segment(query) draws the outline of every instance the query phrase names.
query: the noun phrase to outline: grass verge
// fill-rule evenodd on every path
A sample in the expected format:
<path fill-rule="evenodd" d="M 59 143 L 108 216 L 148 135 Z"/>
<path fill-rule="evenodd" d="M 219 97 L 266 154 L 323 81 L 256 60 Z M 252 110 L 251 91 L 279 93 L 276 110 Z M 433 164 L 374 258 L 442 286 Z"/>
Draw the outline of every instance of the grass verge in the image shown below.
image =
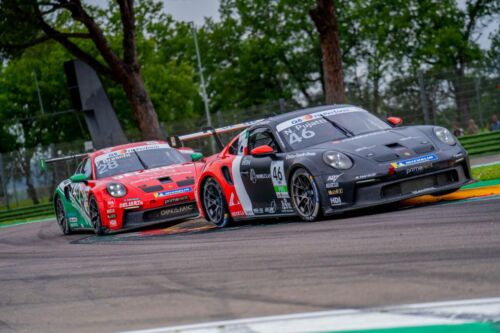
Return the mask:
<path fill-rule="evenodd" d="M 473 178 L 479 181 L 493 180 L 500 179 L 500 164 L 495 164 L 493 165 L 474 167 L 472 168 L 472 172 Z"/>

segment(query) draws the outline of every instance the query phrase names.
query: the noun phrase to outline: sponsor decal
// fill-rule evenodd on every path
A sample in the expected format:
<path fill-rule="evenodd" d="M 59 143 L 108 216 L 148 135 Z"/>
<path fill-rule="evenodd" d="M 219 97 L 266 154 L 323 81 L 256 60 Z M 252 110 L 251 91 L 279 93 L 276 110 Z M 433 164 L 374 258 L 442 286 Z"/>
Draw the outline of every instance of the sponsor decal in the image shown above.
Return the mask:
<path fill-rule="evenodd" d="M 417 166 L 411 167 L 405 170 L 406 175 L 412 174 L 421 173 L 425 170 L 430 168 L 434 165 L 430 164 L 429 165 L 421 166 Z"/>
<path fill-rule="evenodd" d="M 376 176 L 376 173 L 369 173 L 371 174 L 360 175 L 355 177 L 355 180 L 361 180 L 371 178 Z"/>
<path fill-rule="evenodd" d="M 331 206 L 337 206 L 342 205 L 342 201 L 341 197 L 337 196 L 333 197 L 330 197 L 330 202 Z"/>
<path fill-rule="evenodd" d="M 341 194 L 343 194 L 343 188 L 336 188 L 338 189 L 334 189 L 328 190 L 328 195 L 333 196 Z"/>
<path fill-rule="evenodd" d="M 173 198 L 167 199 L 164 202 L 165 205 L 174 204 L 172 203 L 177 203 L 188 200 L 189 198 L 189 196 L 185 195 L 185 196 Z"/>
<path fill-rule="evenodd" d="M 281 208 L 283 212 L 288 212 L 293 211 L 293 208 L 289 200 L 287 199 L 281 199 Z"/>
<path fill-rule="evenodd" d="M 332 175 L 328 176 L 327 181 L 330 182 L 337 182 L 338 178 L 339 178 L 344 174 L 342 173 L 337 175 Z"/>
<path fill-rule="evenodd" d="M 107 205 L 110 209 L 111 208 L 115 207 L 115 203 L 114 199 L 109 200 L 107 201 Z"/>
<path fill-rule="evenodd" d="M 337 182 L 328 182 L 330 183 L 326 183 L 325 186 L 328 189 L 332 188 L 336 188 L 339 187 L 339 183 Z"/>
<path fill-rule="evenodd" d="M 308 157 L 316 156 L 316 153 L 314 152 L 304 152 L 300 153 L 295 153 L 287 154 L 285 158 L 286 160 L 295 158 Z"/>
<path fill-rule="evenodd" d="M 229 204 L 230 208 L 231 207 L 241 204 L 240 203 L 239 201 L 235 203 L 234 201 L 235 197 L 235 196 L 234 192 L 231 192 Z"/>
<path fill-rule="evenodd" d="M 128 156 L 135 151 L 142 151 L 156 149 L 166 148 L 170 148 L 169 144 L 163 143 L 160 144 L 156 143 L 147 143 L 146 145 L 134 147 L 113 151 L 100 155 L 95 158 L 95 162 L 96 164 L 102 161 L 118 158 L 125 156 Z"/>
<path fill-rule="evenodd" d="M 337 114 L 355 112 L 367 112 L 361 108 L 353 107 L 346 107 L 344 108 L 339 108 L 327 110 L 305 115 L 290 119 L 281 123 L 276 126 L 277 131 L 280 132 L 292 126 L 306 122 L 316 119 L 320 119 L 324 116 L 325 117 L 332 116 Z"/>
<path fill-rule="evenodd" d="M 115 213 L 115 209 L 107 209 L 106 213 L 108 214 Z"/>
<path fill-rule="evenodd" d="M 125 198 L 124 201 L 136 201 L 140 200 L 140 198 Z"/>
<path fill-rule="evenodd" d="M 410 159 L 399 161 L 391 164 L 395 169 L 408 166 L 415 165 L 431 161 L 435 161 L 439 159 L 438 158 L 435 154 L 429 154 L 427 155 L 421 156 Z"/>
<path fill-rule="evenodd" d="M 185 193 L 192 192 L 192 187 L 187 187 L 183 188 L 165 191 L 154 193 L 154 197 L 156 198 L 160 198 L 173 195 L 181 194 Z"/>
<path fill-rule="evenodd" d="M 271 178 L 271 174 L 266 174 L 262 173 L 257 175 L 254 169 L 251 169 L 250 172 L 250 181 L 255 184 L 257 181 L 258 180 L 267 179 Z"/>
<path fill-rule="evenodd" d="M 263 208 L 253 208 L 253 212 L 256 214 L 263 214 L 264 211 Z"/>
<path fill-rule="evenodd" d="M 106 216 L 110 219 L 114 219 L 118 216 L 115 214 L 109 214 Z"/>
<path fill-rule="evenodd" d="M 271 203 L 270 207 L 268 207 L 264 208 L 264 212 L 270 214 L 274 214 L 276 212 L 277 208 L 276 202 L 274 199 Z"/>
<path fill-rule="evenodd" d="M 248 158 L 244 157 L 242 160 L 241 165 L 243 166 L 247 166 L 251 164 L 251 160 Z"/>
<path fill-rule="evenodd" d="M 140 200 L 137 200 L 133 201 L 129 201 L 123 202 L 119 204 L 119 208 L 123 208 L 134 207 L 143 205 L 143 202 Z"/>
<path fill-rule="evenodd" d="M 284 161 L 272 161 L 271 166 L 271 177 L 273 184 L 274 190 L 276 194 L 277 198 L 289 198 L 287 183 L 285 178 L 284 165 Z"/>
<path fill-rule="evenodd" d="M 68 219 L 70 223 L 76 223 L 78 221 L 77 217 L 69 217 L 69 219 Z"/>
<path fill-rule="evenodd" d="M 169 208 L 163 209 L 160 211 L 160 215 L 163 216 L 167 216 L 176 214 L 180 214 L 185 213 L 192 210 L 193 206 L 191 205 L 183 205 L 185 206 L 180 206 Z"/>
<path fill-rule="evenodd" d="M 111 220 L 109 220 L 109 222 L 110 226 L 114 227 L 117 226 L 117 220 L 113 219 Z"/>
<path fill-rule="evenodd" d="M 233 212 L 230 214 L 234 217 L 241 216 L 245 215 L 244 211 L 240 210 L 238 211 Z"/>

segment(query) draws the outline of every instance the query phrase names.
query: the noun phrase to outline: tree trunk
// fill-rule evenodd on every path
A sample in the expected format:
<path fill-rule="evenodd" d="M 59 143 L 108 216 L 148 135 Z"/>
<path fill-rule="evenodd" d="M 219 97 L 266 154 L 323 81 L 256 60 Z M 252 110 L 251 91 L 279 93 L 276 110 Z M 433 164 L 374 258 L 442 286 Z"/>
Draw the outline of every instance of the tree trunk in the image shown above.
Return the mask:
<path fill-rule="evenodd" d="M 164 139 L 164 135 L 159 125 L 158 118 L 153 105 L 146 88 L 140 72 L 135 71 L 133 72 L 129 72 L 122 83 L 135 119 L 137 121 L 143 140 L 159 140 Z"/>
<path fill-rule="evenodd" d="M 464 66 L 461 64 L 459 64 L 455 71 L 456 77 L 453 82 L 455 95 L 455 101 L 457 109 L 457 121 L 465 127 L 467 126 L 467 123 L 470 118 L 469 105 L 467 96 L 467 92 L 465 88 L 466 83 L 465 80 Z"/>
<path fill-rule="evenodd" d="M 344 103 L 344 83 L 339 34 L 337 17 L 333 0 L 317 0 L 317 6 L 310 10 L 309 14 L 314 22 L 317 30 L 320 36 L 320 40 L 322 53 L 325 93 L 325 99 L 327 104 Z"/>
<path fill-rule="evenodd" d="M 32 200 L 33 204 L 37 205 L 38 204 L 40 203 L 38 198 L 37 193 L 32 181 L 31 172 L 31 154 L 27 151 L 23 153 L 21 153 L 21 159 L 22 167 L 21 169 L 26 180 L 27 192 L 28 197 Z"/>

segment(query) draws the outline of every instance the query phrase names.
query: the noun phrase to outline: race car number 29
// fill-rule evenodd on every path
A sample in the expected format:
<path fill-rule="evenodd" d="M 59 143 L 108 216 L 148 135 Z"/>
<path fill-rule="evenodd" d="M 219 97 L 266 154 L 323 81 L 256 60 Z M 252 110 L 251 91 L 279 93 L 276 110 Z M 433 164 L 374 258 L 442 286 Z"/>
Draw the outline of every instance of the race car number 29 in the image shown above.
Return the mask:
<path fill-rule="evenodd" d="M 275 193 L 276 193 L 277 198 L 289 198 L 288 189 L 284 171 L 284 161 L 273 161 L 271 164 L 271 176 Z"/>

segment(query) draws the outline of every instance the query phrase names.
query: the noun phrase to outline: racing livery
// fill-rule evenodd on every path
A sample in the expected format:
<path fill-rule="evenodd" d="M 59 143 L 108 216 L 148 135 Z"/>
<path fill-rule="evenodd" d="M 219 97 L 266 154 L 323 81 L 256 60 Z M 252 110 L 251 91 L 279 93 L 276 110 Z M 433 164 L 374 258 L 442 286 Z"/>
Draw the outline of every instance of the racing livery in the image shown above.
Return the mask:
<path fill-rule="evenodd" d="M 195 179 L 203 164 L 199 161 L 203 156 L 187 149 L 178 150 L 161 141 L 150 141 L 121 145 L 87 154 L 81 154 L 77 156 L 83 159 L 72 176 L 59 184 L 54 193 L 54 203 L 57 221 L 65 235 L 77 230 L 93 230 L 99 235 L 109 232 L 145 226 L 151 224 L 196 217 L 199 215 L 194 193 Z M 49 163 L 69 158 L 63 157 L 45 161 Z"/>
<path fill-rule="evenodd" d="M 199 209 L 208 220 L 223 228 L 235 220 L 287 216 L 297 216 L 307 221 L 314 221 L 322 215 L 327 216 L 361 208 L 390 203 L 425 194 L 436 195 L 451 192 L 472 181 L 467 153 L 447 129 L 435 126 L 399 126 L 402 122 L 401 118 L 391 117 L 385 122 L 359 107 L 347 105 L 332 105 L 301 110 L 264 119 L 250 125 L 230 142 L 219 154 L 207 161 L 197 185 Z"/>

